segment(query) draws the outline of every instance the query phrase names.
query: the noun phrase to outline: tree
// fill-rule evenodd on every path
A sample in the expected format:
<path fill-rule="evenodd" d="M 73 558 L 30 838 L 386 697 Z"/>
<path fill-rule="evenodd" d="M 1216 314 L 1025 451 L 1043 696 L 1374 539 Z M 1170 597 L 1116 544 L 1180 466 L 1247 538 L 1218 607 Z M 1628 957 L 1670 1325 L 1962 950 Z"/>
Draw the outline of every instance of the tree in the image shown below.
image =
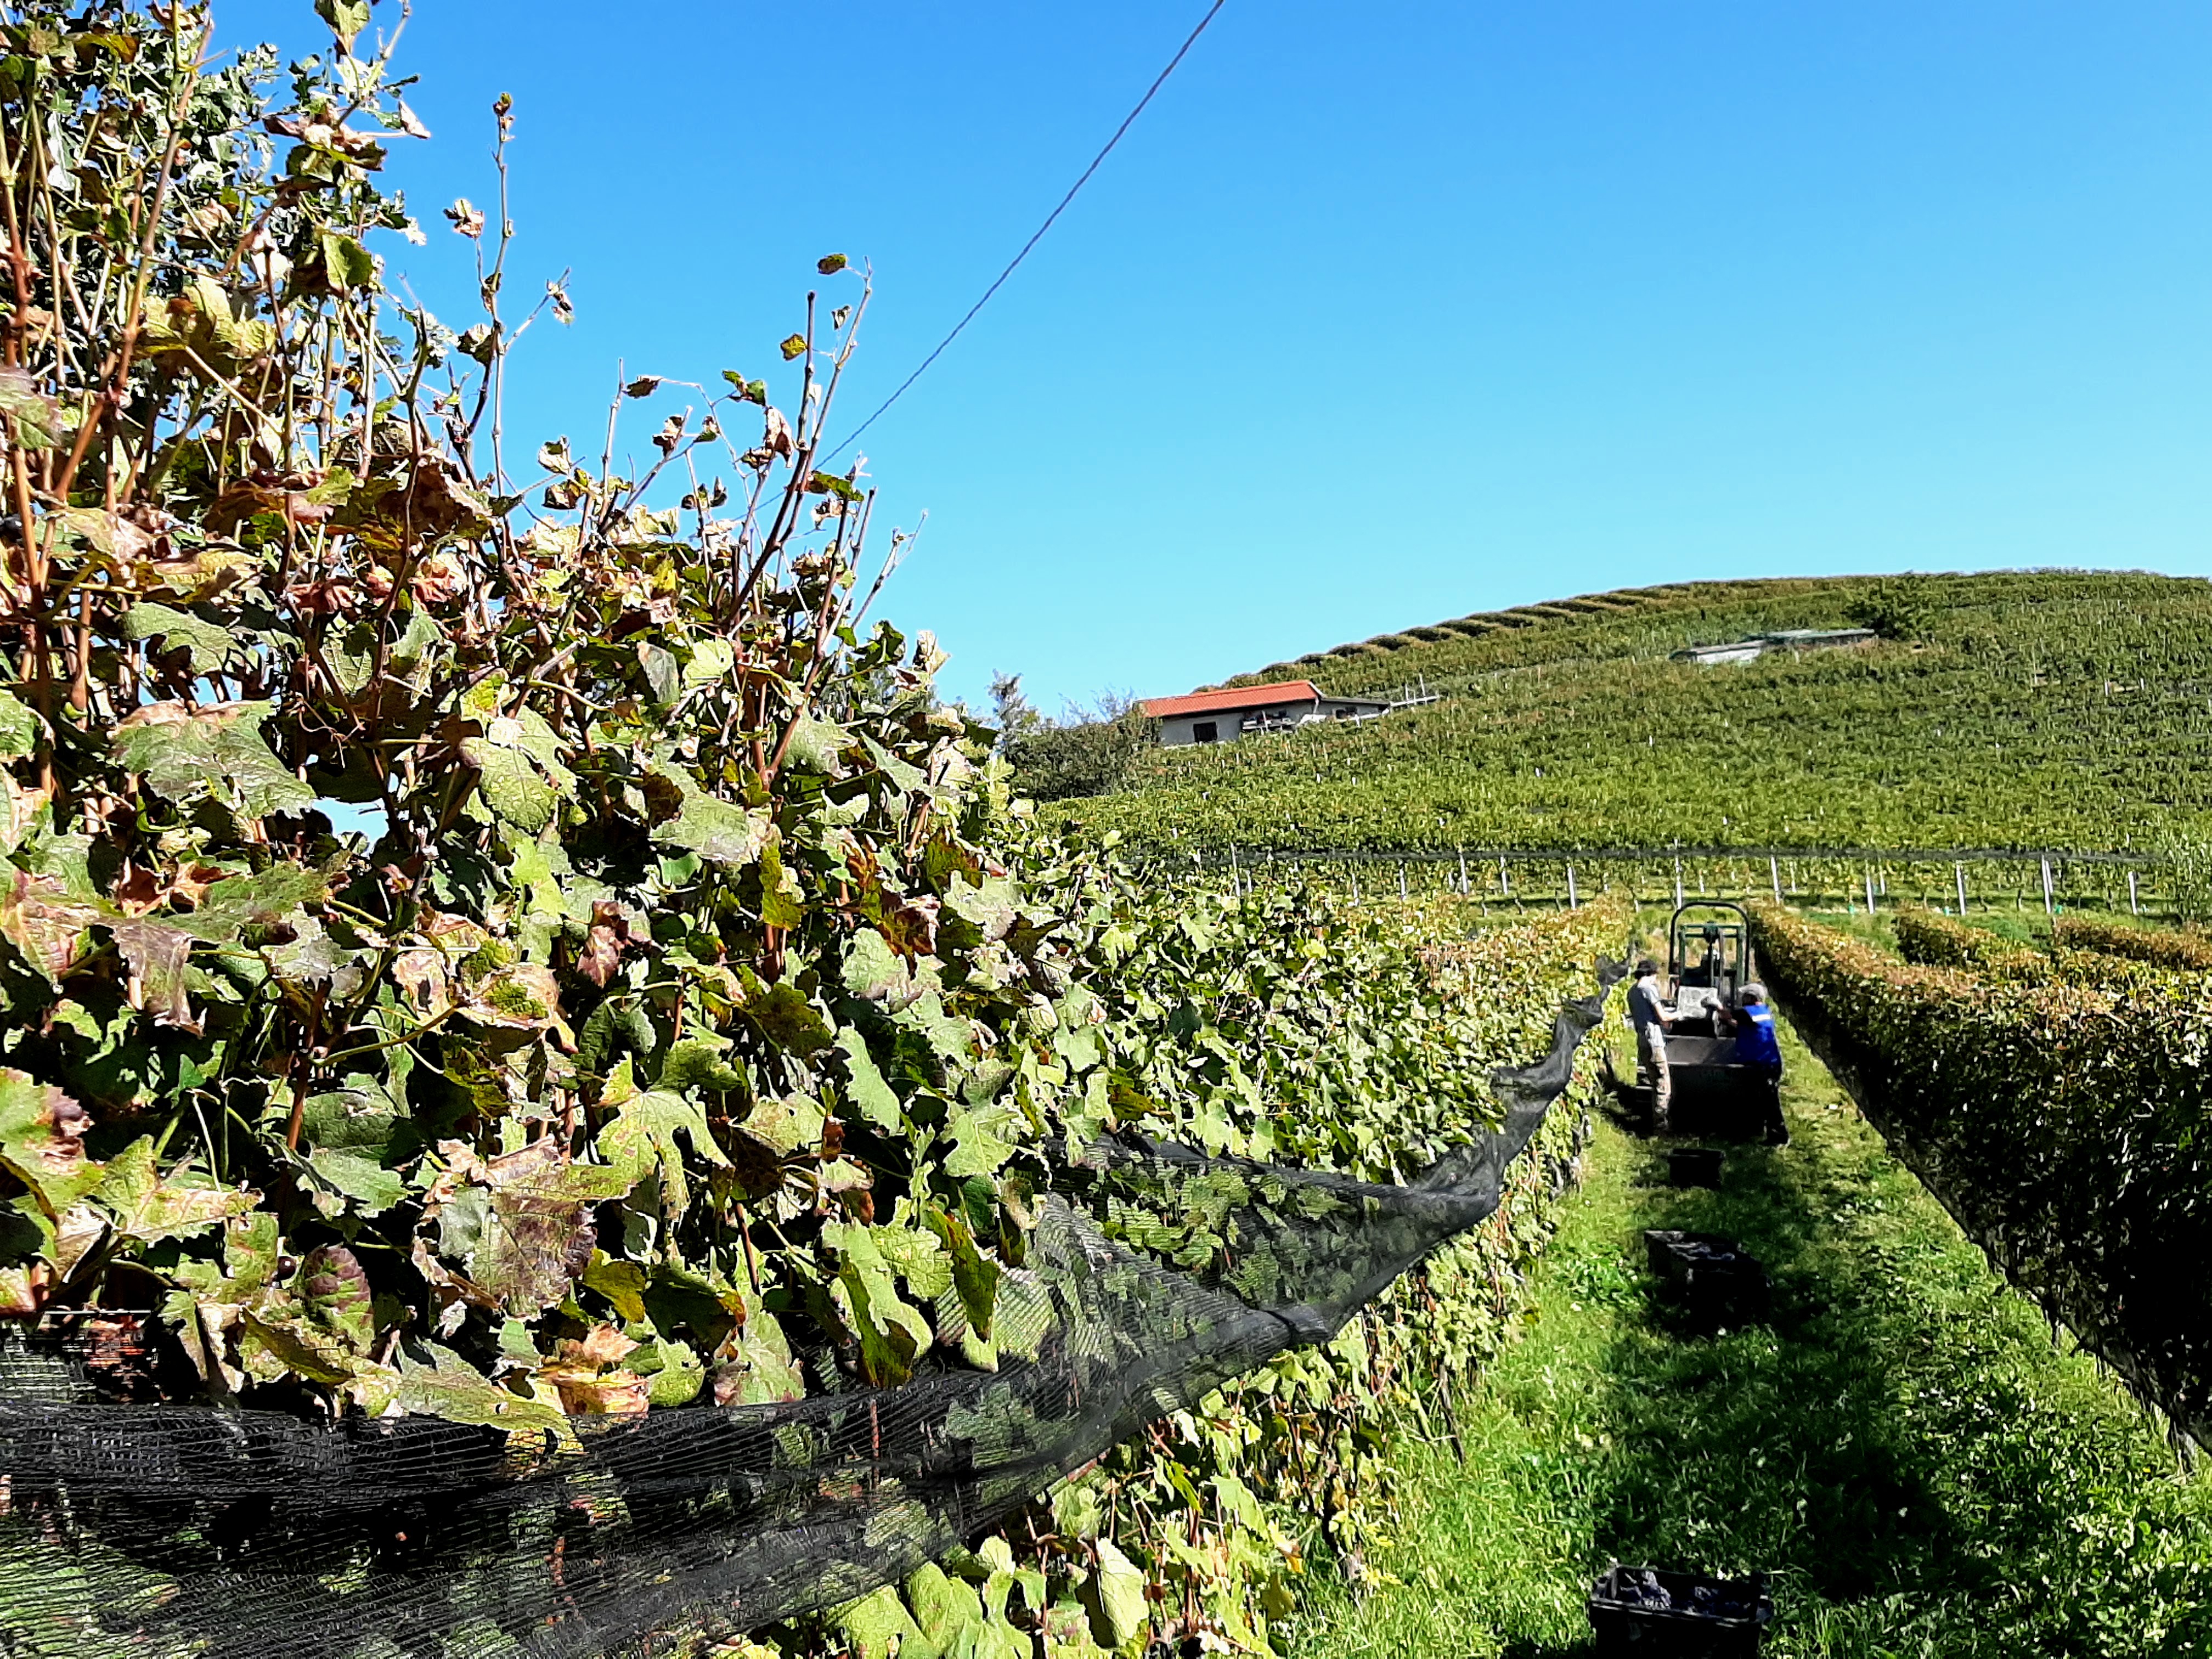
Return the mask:
<path fill-rule="evenodd" d="M 994 672 L 989 686 L 1000 751 L 1005 752 L 1030 735 L 1051 727 L 1052 720 L 1030 704 L 1021 689 L 1021 675 Z"/>
<path fill-rule="evenodd" d="M 1876 578 L 1846 605 L 1846 617 L 1853 625 L 1871 629 L 1882 638 L 1911 642 L 1925 638 L 1936 611 L 1936 602 L 1923 578 L 1909 574 L 1899 576 Z"/>
<path fill-rule="evenodd" d="M 1157 743 L 1157 723 L 1144 714 L 1135 697 L 1125 692 L 1106 691 L 1088 707 L 1069 699 L 1063 719 L 1055 720 L 1030 713 L 1019 735 L 1003 745 L 1022 789 L 1037 799 L 1051 800 L 1109 793 L 1127 786 L 1137 758 Z"/>

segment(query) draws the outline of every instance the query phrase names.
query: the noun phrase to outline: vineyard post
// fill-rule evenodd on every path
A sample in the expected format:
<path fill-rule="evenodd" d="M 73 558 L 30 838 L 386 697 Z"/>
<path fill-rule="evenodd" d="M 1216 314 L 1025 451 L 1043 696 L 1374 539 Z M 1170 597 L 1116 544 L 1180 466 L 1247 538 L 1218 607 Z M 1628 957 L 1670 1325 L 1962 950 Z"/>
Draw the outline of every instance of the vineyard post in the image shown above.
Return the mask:
<path fill-rule="evenodd" d="M 1401 903 L 1409 898 L 1406 863 L 1401 860 L 1399 863 L 1398 872 L 1401 891 Z"/>
<path fill-rule="evenodd" d="M 2042 890 L 2045 906 L 2047 915 L 2055 914 L 2052 874 L 2050 860 L 2046 855 L 2040 861 Z"/>
<path fill-rule="evenodd" d="M 1775 903 L 1781 904 L 1783 897 L 1778 858 L 1770 855 L 1770 878 Z"/>
<path fill-rule="evenodd" d="M 1967 896 L 1963 863 L 1954 864 L 1954 874 L 1959 909 L 1959 914 L 1962 918 L 1966 915 L 1967 905 Z"/>
<path fill-rule="evenodd" d="M 1230 861 L 1232 881 L 1232 896 L 1242 898 L 1243 894 L 1241 873 L 1236 848 L 1232 843 L 1230 852 Z"/>
<path fill-rule="evenodd" d="M 1678 855 L 1674 861 L 1674 893 L 1675 908 L 1679 909 L 1683 902 L 1683 887 L 1681 863 Z"/>
<path fill-rule="evenodd" d="M 1459 888 L 1463 896 L 1472 891 L 1466 864 L 1464 850 L 1462 846 L 1458 851 Z"/>
<path fill-rule="evenodd" d="M 1505 855 L 1501 854 L 1498 860 L 1499 875 L 1501 892 L 1504 896 L 1511 897 L 1511 893 Z"/>
<path fill-rule="evenodd" d="M 1578 902 L 1574 866 L 1571 861 L 1566 864 L 1566 885 L 1569 908 L 1578 908 Z M 2130 875 L 2130 884 L 2132 895 L 2132 874 Z"/>
<path fill-rule="evenodd" d="M 1875 913 L 1875 888 L 1874 873 L 1870 866 L 1865 872 L 1865 887 L 1867 910 L 1869 917 Z"/>
<path fill-rule="evenodd" d="M 2131 869 L 2126 873 L 2131 915 L 2139 916 L 2141 913 L 2138 901 L 2136 872 Z"/>

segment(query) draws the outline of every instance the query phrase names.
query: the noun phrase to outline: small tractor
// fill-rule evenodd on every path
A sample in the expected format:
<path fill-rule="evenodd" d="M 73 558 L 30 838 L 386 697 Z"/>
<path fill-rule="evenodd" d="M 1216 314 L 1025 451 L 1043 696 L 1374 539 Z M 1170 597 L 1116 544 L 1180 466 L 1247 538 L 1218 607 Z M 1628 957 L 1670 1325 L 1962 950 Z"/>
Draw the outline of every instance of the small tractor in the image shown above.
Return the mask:
<path fill-rule="evenodd" d="M 1674 1133 L 1720 1139 L 1753 1139 L 1761 1131 L 1762 1080 L 1753 1071 L 1735 1062 L 1735 1041 L 1724 1033 L 1720 1011 L 1736 1007 L 1741 989 L 1754 977 L 1747 915 L 1740 904 L 1700 900 L 1684 902 L 1674 910 L 1668 928 L 1667 976 L 1674 994 L 1666 1049 L 1672 1084 L 1671 1127 Z M 1648 1114 L 1650 1104 L 1648 1090 L 1626 1091 Z"/>

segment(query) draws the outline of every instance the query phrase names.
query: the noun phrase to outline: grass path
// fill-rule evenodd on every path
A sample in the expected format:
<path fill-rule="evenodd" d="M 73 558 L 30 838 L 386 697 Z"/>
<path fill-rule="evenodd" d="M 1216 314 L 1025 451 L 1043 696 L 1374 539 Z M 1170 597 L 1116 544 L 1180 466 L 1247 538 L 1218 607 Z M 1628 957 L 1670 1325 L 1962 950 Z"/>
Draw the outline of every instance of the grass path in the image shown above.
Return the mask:
<path fill-rule="evenodd" d="M 2004 1285 L 1802 1046 L 1788 1036 L 1790 1148 L 1731 1148 L 1724 1185 L 1716 1192 L 1672 1190 L 1655 1149 L 1602 1123 L 1589 1157 L 1587 1184 L 1540 1268 L 1528 1328 L 1462 1408 L 1462 1464 L 1448 1444 L 1409 1446 L 1407 1531 L 1377 1562 L 1385 1581 L 1362 1600 L 1328 1591 L 1292 1645 L 1297 1654 L 1526 1659 L 1588 1650 L 1583 1595 L 1606 1561 L 1774 1574 L 1778 1613 L 1765 1650 L 1789 1658 L 2212 1655 L 2212 1478 L 2187 1479 L 2141 1412 Z M 1705 1339 L 1686 1334 L 1643 1277 L 1640 1229 L 1663 1224 L 1737 1235 L 1772 1271 L 1777 1291 L 1771 1323 Z"/>

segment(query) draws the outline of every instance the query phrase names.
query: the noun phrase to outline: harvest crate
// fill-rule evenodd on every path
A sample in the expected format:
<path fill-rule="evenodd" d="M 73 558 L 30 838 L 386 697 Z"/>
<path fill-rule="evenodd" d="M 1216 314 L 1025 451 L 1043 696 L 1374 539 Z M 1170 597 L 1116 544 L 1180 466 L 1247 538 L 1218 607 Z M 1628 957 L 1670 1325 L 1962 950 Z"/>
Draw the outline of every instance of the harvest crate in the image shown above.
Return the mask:
<path fill-rule="evenodd" d="M 1616 1563 L 1595 1582 L 1586 1605 L 1599 1654 L 1638 1656 L 1638 1659 L 1729 1659 L 1757 1655 L 1774 1610 L 1765 1573 L 1729 1579 L 1640 1567 L 1625 1567 Z"/>
<path fill-rule="evenodd" d="M 1723 1236 L 1668 1230 L 1647 1230 L 1644 1234 L 1649 1265 L 1700 1325 L 1737 1325 L 1765 1317 L 1769 1307 L 1771 1284 L 1765 1267 L 1736 1242 Z"/>
<path fill-rule="evenodd" d="M 1668 1155 L 1670 1182 L 1676 1187 L 1700 1186 L 1715 1187 L 1720 1185 L 1725 1155 L 1721 1149 L 1704 1147 L 1681 1147 L 1670 1150 Z"/>

